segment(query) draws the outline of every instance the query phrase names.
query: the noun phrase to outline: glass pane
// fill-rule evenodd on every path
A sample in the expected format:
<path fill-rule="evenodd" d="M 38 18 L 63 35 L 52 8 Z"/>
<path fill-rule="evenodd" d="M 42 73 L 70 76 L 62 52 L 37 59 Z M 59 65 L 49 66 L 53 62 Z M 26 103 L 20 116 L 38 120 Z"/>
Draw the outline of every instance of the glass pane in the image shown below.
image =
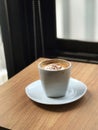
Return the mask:
<path fill-rule="evenodd" d="M 56 0 L 56 22 L 57 34 L 57 38 L 67 39 L 71 39 L 87 41 L 98 42 L 98 0 Z"/>
<path fill-rule="evenodd" d="M 0 85 L 6 82 L 8 79 L 6 65 L 5 56 L 4 51 L 2 38 L 1 27 L 0 28 Z"/>

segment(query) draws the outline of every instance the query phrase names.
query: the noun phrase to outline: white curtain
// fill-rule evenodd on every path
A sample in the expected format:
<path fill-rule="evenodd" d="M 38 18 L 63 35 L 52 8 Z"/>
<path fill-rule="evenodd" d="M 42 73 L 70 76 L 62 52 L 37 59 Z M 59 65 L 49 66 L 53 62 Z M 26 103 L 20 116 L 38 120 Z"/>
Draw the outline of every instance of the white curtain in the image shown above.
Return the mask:
<path fill-rule="evenodd" d="M 85 41 L 89 41 L 98 42 L 98 0 L 56 0 L 56 20 L 57 36 L 58 38 L 69 39 L 81 40 Z"/>

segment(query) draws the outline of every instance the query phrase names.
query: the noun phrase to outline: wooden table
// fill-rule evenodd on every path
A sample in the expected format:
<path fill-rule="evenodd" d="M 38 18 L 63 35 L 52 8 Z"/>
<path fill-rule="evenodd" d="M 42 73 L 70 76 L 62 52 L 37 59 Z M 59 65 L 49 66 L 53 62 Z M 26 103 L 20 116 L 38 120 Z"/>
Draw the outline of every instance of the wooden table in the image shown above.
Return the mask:
<path fill-rule="evenodd" d="M 97 64 L 93 64 L 77 62 L 72 62 L 72 71 L 71 76 L 74 78 L 79 80 L 83 82 L 87 85 L 88 90 L 86 94 L 79 100 L 70 104 L 54 106 L 44 105 L 39 104 L 34 102 L 27 97 L 25 93 L 25 87 L 32 82 L 38 80 L 39 78 L 37 66 L 40 61 L 44 59 L 42 58 L 41 58 L 36 61 L 20 72 L 9 80 L 4 85 L 0 86 L 0 126 L 14 130 L 98 130 L 98 66 Z"/>

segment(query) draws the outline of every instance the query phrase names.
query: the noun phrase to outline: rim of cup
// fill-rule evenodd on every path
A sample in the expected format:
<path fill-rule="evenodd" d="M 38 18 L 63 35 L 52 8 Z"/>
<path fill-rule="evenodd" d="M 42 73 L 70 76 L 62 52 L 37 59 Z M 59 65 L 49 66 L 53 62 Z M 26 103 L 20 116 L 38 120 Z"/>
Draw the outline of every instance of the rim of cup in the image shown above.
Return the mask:
<path fill-rule="evenodd" d="M 62 59 L 58 59 L 54 58 L 55 59 L 46 59 L 40 62 L 39 61 L 38 67 L 39 69 L 47 71 L 61 71 L 71 68 L 71 66 L 72 66 L 70 61 Z M 64 62 L 69 64 L 68 67 L 63 68 L 65 69 L 57 70 L 50 70 L 42 68 L 41 65 L 42 64 L 48 61 L 53 61 L 54 60 L 60 61 L 64 61 Z"/>

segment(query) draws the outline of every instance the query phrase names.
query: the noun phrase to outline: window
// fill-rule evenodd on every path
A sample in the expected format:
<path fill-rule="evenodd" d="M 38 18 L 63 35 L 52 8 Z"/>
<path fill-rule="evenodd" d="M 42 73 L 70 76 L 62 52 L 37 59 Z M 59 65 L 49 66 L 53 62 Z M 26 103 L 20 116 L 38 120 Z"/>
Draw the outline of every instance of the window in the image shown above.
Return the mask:
<path fill-rule="evenodd" d="M 83 5 L 85 4 L 83 2 L 88 2 L 87 0 L 83 0 L 82 3 L 80 11 L 74 10 L 78 8 L 74 7 L 77 5 L 73 5 L 75 1 L 79 2 L 76 4 L 80 4 L 81 3 L 77 0 L 69 0 L 71 1 L 65 0 L 53 0 L 52 2 L 48 0 L 43 0 L 43 3 L 41 0 L 42 7 L 43 23 L 44 33 L 45 45 L 47 42 L 47 47 L 46 47 L 50 53 L 48 53 L 48 56 L 50 56 L 53 54 L 59 57 L 70 58 L 74 60 L 81 60 L 83 61 L 96 63 L 98 60 L 98 51 L 97 32 L 97 25 L 95 28 L 96 30 L 96 36 L 95 41 L 91 40 L 87 38 L 87 40 L 83 39 L 84 37 L 83 31 L 86 29 L 88 33 L 91 30 L 93 30 L 87 23 L 84 25 L 84 14 L 87 21 L 87 16 L 85 15 L 89 14 L 88 16 L 94 17 L 93 14 L 91 14 L 88 10 L 87 14 L 85 13 Z M 87 5 L 87 11 L 90 7 L 91 6 L 95 11 L 95 9 L 98 10 L 95 7 L 96 3 L 94 6 L 93 0 L 90 0 L 89 3 L 90 3 L 88 7 Z M 77 21 L 77 16 L 79 11 L 81 12 L 81 20 L 80 17 Z M 77 13 L 75 17 L 73 20 L 73 13 L 76 13 Z M 79 28 L 80 24 L 83 26 L 85 26 L 84 28 Z M 78 28 L 77 29 L 73 26 L 76 25 L 77 25 Z M 92 32 L 87 36 L 88 38 L 92 33 Z M 67 11 L 69 10 L 69 6 L 70 4 L 70 9 L 71 11 Z M 95 14 L 97 17 L 97 10 Z M 90 24 L 93 23 L 93 20 L 92 20 Z M 63 10 L 61 7 L 63 4 Z M 98 20 L 98 19 L 96 19 L 96 24 Z M 71 29 L 71 33 L 69 33 L 70 31 L 70 27 Z M 62 12 L 64 10 L 67 12 Z M 70 18 L 71 20 L 69 24 L 69 22 Z M 74 33 L 74 32 L 76 32 L 75 36 Z M 64 4 L 62 3 L 60 2 L 64 2 Z M 62 24 L 60 23 L 62 20 Z M 96 0 L 97 4 L 98 4 L 98 3 Z M 73 10 L 75 11 L 73 12 L 72 10 Z M 93 10 L 92 13 L 94 13 Z M 65 15 L 64 16 L 64 17 L 61 16 Z M 92 4 L 93 2 L 93 6 Z M 93 25 L 95 26 L 95 24 Z M 46 53 L 47 55 L 47 52 Z"/>
<path fill-rule="evenodd" d="M 96 42 L 98 42 L 98 13 L 97 15 L 98 9 L 98 0 L 81 0 L 83 1 L 75 0 L 56 0 L 56 20 L 57 36 L 58 38 L 69 39 L 85 41 Z"/>
<path fill-rule="evenodd" d="M 8 79 L 7 73 L 6 64 L 5 57 L 3 43 L 2 38 L 1 25 L 0 27 L 0 85 L 7 81 Z"/>

